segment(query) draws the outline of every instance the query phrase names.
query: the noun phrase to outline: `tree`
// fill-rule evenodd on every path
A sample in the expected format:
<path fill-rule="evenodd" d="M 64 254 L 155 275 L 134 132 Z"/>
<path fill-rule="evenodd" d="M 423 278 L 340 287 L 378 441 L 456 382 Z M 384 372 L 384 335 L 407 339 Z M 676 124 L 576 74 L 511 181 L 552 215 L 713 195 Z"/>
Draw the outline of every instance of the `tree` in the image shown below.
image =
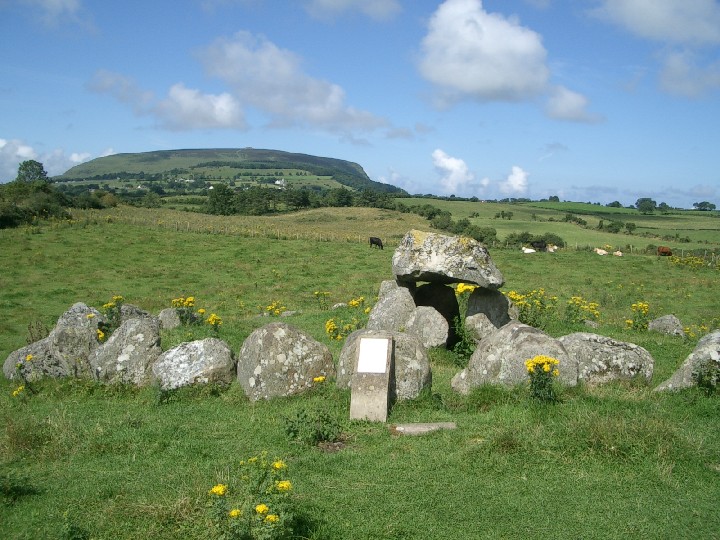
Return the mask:
<path fill-rule="evenodd" d="M 549 197 L 549 202 L 560 202 L 559 197 L 555 195 Z"/>
<path fill-rule="evenodd" d="M 223 183 L 220 183 L 213 186 L 213 189 L 209 192 L 206 209 L 207 213 L 218 215 L 231 215 L 236 213 L 236 205 L 235 194 L 230 187 Z"/>
<path fill-rule="evenodd" d="M 711 211 L 716 209 L 716 205 L 707 201 L 702 201 L 704 202 L 699 202 L 693 203 L 693 207 L 697 209 L 697 210 L 706 211 Z"/>
<path fill-rule="evenodd" d="M 612 202 L 607 204 L 606 206 L 608 207 L 617 208 L 621 208 L 622 206 L 620 202 L 618 201 L 614 201 Z"/>
<path fill-rule="evenodd" d="M 649 198 L 639 198 L 635 204 L 637 210 L 644 214 L 649 213 L 653 213 L 657 206 L 657 202 Z"/>
<path fill-rule="evenodd" d="M 15 181 L 28 183 L 40 180 L 47 181 L 47 173 L 44 169 L 42 163 L 34 160 L 27 160 L 20 163 L 18 170 L 18 174 Z"/>
<path fill-rule="evenodd" d="M 628 234 L 633 234 L 633 233 L 637 226 L 636 225 L 634 222 L 628 222 L 626 223 L 625 224 L 625 228 Z"/>

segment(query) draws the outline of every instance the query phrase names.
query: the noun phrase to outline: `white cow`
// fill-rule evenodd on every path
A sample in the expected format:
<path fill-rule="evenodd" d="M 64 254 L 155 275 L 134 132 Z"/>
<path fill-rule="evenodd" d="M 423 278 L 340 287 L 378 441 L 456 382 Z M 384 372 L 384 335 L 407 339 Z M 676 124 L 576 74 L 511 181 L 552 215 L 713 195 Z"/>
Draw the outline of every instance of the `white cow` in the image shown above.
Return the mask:
<path fill-rule="evenodd" d="M 594 251 L 599 255 L 606 255 L 609 253 L 605 250 L 600 248 L 595 248 Z"/>
<path fill-rule="evenodd" d="M 624 254 L 620 251 L 618 250 L 614 252 L 613 253 L 614 256 L 622 257 L 623 255 Z"/>
<path fill-rule="evenodd" d="M 528 254 L 530 253 L 534 253 L 537 251 L 531 248 L 523 247 L 521 248 L 523 252 L 524 253 Z"/>

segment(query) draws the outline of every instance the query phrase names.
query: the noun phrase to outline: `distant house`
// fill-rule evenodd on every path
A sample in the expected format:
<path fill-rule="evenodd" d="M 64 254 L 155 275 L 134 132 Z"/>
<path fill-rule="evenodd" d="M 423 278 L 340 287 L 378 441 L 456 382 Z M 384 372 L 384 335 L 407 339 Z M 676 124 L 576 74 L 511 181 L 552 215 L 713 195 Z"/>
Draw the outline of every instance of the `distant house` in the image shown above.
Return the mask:
<path fill-rule="evenodd" d="M 285 189 L 287 185 L 287 183 L 285 179 L 283 178 L 278 180 L 277 180 L 273 183 L 280 189 Z"/>

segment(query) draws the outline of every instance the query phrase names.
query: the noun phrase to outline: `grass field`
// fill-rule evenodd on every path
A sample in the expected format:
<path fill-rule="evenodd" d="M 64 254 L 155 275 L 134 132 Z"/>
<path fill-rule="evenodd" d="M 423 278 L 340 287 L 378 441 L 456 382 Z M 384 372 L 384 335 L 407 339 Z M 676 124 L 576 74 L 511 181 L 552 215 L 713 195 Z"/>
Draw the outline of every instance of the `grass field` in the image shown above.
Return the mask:
<path fill-rule="evenodd" d="M 396 437 L 384 425 L 348 421 L 349 393 L 326 383 L 304 396 L 250 404 L 238 387 L 190 389 L 163 397 L 153 388 L 104 387 L 81 381 L 44 381 L 33 396 L 13 398 L 14 382 L 0 383 L 0 487 L 0 537 L 5 538 L 211 538 L 207 492 L 240 460 L 264 451 L 287 462 L 297 508 L 303 519 L 295 538 L 332 539 L 427 539 L 490 538 L 591 539 L 720 538 L 720 399 L 693 390 L 659 395 L 651 390 L 676 370 L 705 330 L 718 326 L 720 271 L 707 267 L 694 270 L 654 256 L 599 257 L 590 251 L 573 249 L 529 255 L 496 246 L 490 254 L 506 279 L 505 291 L 542 289 L 558 297 L 558 310 L 575 294 L 600 303 L 602 334 L 644 346 L 657 362 L 650 388 L 636 383 L 562 390 L 560 403 L 545 405 L 529 400 L 527 389 L 482 388 L 467 396 L 456 395 L 449 381 L 460 368 L 452 352 L 432 350 L 433 392 L 416 401 L 395 404 L 388 422 L 455 421 L 459 429 L 418 437 Z M 194 295 L 200 305 L 224 318 L 221 335 L 236 353 L 251 331 L 275 319 L 259 316 L 274 300 L 299 313 L 286 319 L 329 346 L 336 360 L 343 343 L 329 340 L 323 328 L 327 318 L 344 314 L 321 309 L 314 291 L 328 291 L 328 305 L 362 296 L 372 306 L 382 279 L 392 279 L 391 258 L 398 241 L 409 228 L 429 229 L 423 217 L 373 209 L 322 209 L 276 217 L 224 217 L 120 207 L 109 211 L 79 213 L 74 221 L 0 232 L 0 309 L 0 360 L 26 343 L 27 326 L 37 320 L 51 328 L 60 314 L 78 300 L 98 308 L 115 294 L 155 314 L 180 295 Z M 291 441 L 285 431 L 287 419 L 301 411 L 325 411 L 344 425 L 346 447 L 332 453 Z M 648 301 L 652 317 L 674 312 L 694 334 L 686 340 L 625 328 L 632 303 Z M 211 334 L 208 328 L 194 327 L 163 334 L 163 348 Z M 528 220 L 521 223 L 539 234 L 558 222 Z M 595 232 L 578 228 L 578 245 L 596 245 Z M 581 329 L 557 322 L 547 330 L 555 336 Z M 390 249 L 371 249 L 366 240 L 380 235 Z M 517 219 L 492 221 L 518 224 L 521 212 L 512 204 Z"/>

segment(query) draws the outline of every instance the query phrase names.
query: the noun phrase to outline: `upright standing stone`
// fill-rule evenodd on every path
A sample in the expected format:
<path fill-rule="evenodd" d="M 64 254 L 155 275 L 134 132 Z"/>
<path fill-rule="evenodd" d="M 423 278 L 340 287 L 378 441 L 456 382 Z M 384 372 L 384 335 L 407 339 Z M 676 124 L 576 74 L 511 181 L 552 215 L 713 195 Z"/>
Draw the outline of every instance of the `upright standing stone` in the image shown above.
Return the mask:
<path fill-rule="evenodd" d="M 384 337 L 362 337 L 360 341 L 354 372 L 352 376 L 351 385 L 350 419 L 357 419 L 384 422 L 386 421 L 390 404 L 390 392 L 392 368 L 392 339 Z"/>

